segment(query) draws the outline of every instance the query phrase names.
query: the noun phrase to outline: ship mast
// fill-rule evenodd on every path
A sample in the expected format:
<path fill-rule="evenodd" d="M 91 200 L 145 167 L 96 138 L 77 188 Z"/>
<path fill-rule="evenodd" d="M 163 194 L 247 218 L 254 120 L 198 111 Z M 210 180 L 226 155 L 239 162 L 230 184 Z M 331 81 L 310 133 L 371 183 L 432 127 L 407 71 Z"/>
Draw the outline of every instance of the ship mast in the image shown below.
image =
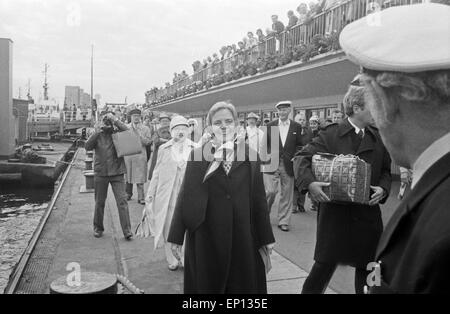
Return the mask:
<path fill-rule="evenodd" d="M 29 101 L 32 100 L 31 93 L 31 81 L 32 80 L 28 79 L 27 90 L 27 98 Z"/>
<path fill-rule="evenodd" d="M 45 65 L 44 72 L 43 72 L 45 76 L 45 79 L 43 87 L 44 89 L 44 100 L 48 100 L 48 90 L 49 88 L 47 80 L 48 69 L 49 67 L 47 63 Z"/>

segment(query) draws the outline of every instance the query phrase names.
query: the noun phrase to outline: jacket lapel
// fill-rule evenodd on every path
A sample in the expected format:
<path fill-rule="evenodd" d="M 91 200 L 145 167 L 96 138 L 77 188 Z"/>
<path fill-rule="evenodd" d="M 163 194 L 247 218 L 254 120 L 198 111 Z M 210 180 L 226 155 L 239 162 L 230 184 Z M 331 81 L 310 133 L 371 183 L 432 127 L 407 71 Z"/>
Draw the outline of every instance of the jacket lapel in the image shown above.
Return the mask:
<path fill-rule="evenodd" d="M 235 155 L 234 159 L 230 172 L 231 173 L 237 169 L 239 167 L 247 160 L 249 160 L 249 146 L 243 142 L 240 144 L 235 145 Z"/>
<path fill-rule="evenodd" d="M 290 142 L 292 137 L 295 130 L 294 129 L 294 125 L 292 120 L 290 120 L 290 123 L 284 147 L 287 147 L 289 142 Z"/>
<path fill-rule="evenodd" d="M 210 141 L 203 146 L 202 151 L 202 163 L 203 163 L 202 167 L 203 183 L 204 183 L 213 175 L 220 165 L 220 162 L 218 162 L 214 161 L 213 147 Z"/>
<path fill-rule="evenodd" d="M 338 135 L 341 137 L 345 136 L 346 134 L 354 129 L 352 125 L 349 122 L 347 117 L 340 125 L 339 123 L 338 130 Z"/>
<path fill-rule="evenodd" d="M 418 203 L 420 202 L 431 193 L 434 188 L 450 175 L 450 168 L 448 168 L 448 164 L 450 164 L 450 153 L 442 158 L 429 169 L 420 180 L 413 190 L 412 189 L 407 197 L 400 205 L 386 227 L 380 240 L 377 251 L 377 260 L 387 247 L 397 227 L 404 218 L 417 207 Z M 446 169 L 443 172 L 442 169 Z"/>

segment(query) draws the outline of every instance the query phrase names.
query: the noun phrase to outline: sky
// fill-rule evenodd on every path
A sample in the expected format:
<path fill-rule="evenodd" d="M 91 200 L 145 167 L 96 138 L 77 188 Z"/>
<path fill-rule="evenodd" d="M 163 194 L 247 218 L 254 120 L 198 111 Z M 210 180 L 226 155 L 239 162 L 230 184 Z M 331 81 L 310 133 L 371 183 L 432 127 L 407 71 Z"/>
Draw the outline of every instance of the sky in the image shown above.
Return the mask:
<path fill-rule="evenodd" d="M 90 93 L 90 67 L 91 45 L 94 45 L 94 94 L 100 94 L 103 102 L 123 103 L 126 97 L 128 103 L 144 103 L 145 92 L 154 86 L 160 87 L 173 78 L 173 73 L 185 70 L 191 75 L 193 61 L 201 60 L 219 50 L 221 46 L 237 43 L 250 31 L 254 32 L 259 28 L 265 29 L 271 26 L 271 14 L 278 14 L 282 22 L 287 24 L 287 11 L 295 8 L 303 1 L 299 0 L 78 0 L 0 0 L 0 38 L 10 38 L 13 42 L 13 87 L 14 97 L 18 97 L 20 87 L 22 98 L 26 96 L 28 80 L 31 79 L 31 94 L 35 100 L 43 94 L 44 64 L 49 63 L 49 95 L 62 105 L 64 101 L 64 86 L 79 86 Z"/>

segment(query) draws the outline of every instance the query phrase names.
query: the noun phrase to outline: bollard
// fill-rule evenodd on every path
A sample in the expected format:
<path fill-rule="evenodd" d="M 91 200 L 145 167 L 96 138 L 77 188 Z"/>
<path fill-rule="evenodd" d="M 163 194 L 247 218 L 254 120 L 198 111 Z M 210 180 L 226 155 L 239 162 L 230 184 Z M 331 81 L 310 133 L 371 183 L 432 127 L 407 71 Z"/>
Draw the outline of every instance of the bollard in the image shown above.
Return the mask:
<path fill-rule="evenodd" d="M 63 276 L 53 281 L 50 286 L 50 294 L 117 294 L 118 290 L 118 280 L 116 276 L 110 274 L 98 272 L 81 272 L 80 277 L 80 282 L 77 282 L 77 278 L 68 278 L 68 276 Z"/>
<path fill-rule="evenodd" d="M 86 158 L 85 163 L 85 170 L 93 170 L 93 158 L 88 158 L 90 157 Z"/>
<path fill-rule="evenodd" d="M 85 177 L 85 182 L 86 182 L 85 186 L 86 190 L 93 190 L 94 188 L 94 172 L 91 170 L 86 170 L 88 171 L 83 171 L 83 173 Z"/>

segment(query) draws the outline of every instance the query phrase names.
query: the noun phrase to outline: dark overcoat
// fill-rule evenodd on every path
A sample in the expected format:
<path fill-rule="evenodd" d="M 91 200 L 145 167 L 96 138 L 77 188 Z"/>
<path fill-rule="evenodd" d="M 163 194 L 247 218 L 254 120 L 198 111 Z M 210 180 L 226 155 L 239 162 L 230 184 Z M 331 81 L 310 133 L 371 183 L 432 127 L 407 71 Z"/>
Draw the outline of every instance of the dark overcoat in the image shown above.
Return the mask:
<path fill-rule="evenodd" d="M 367 264 L 374 261 L 376 248 L 383 229 L 381 214 L 379 205 L 373 206 L 354 204 L 320 203 L 318 214 L 317 236 L 314 259 L 318 262 L 343 264 L 365 269 Z M 366 133 L 359 145 L 355 145 L 358 139 L 352 126 L 347 119 L 340 124 L 332 124 L 318 134 L 311 143 L 298 153 L 294 161 L 296 176 L 296 186 L 305 193 L 310 183 L 316 181 L 311 168 L 312 156 L 317 153 L 346 154 L 354 154 L 371 165 L 371 185 L 383 187 L 387 196 L 379 203 L 384 204 L 389 194 L 391 185 L 391 159 L 382 141 L 377 129 L 370 127 L 366 127 Z"/>
<path fill-rule="evenodd" d="M 156 131 L 153 135 L 151 146 L 152 146 L 152 154 L 150 158 L 150 162 L 148 178 L 149 182 L 152 179 L 153 173 L 156 166 L 157 159 L 158 155 L 158 151 L 160 146 L 166 143 L 171 139 L 170 128 L 168 127 L 162 127 Z M 165 139 L 167 141 L 162 141 L 161 139 Z"/>
<path fill-rule="evenodd" d="M 425 293 L 450 294 L 450 154 L 448 153 L 431 167 L 422 177 L 414 188 L 402 202 L 390 220 L 381 238 L 377 252 L 376 262 L 381 262 L 381 286 L 374 286 L 369 292 L 374 293 Z"/>
<path fill-rule="evenodd" d="M 250 294 L 267 292 L 265 269 L 259 250 L 261 247 L 275 242 L 270 222 L 262 176 L 259 161 L 248 161 L 248 153 L 244 161 L 234 161 L 228 177 L 222 167 L 217 168 L 204 182 L 204 177 L 211 164 L 210 159 L 203 157 L 201 161 L 188 161 L 185 176 L 177 202 L 168 238 L 168 242 L 182 245 L 186 233 L 185 252 L 184 293 L 189 294 L 202 294 L 239 293 Z M 193 151 L 191 160 L 195 160 L 193 156 L 202 156 L 202 152 L 211 150 L 200 148 Z"/>

